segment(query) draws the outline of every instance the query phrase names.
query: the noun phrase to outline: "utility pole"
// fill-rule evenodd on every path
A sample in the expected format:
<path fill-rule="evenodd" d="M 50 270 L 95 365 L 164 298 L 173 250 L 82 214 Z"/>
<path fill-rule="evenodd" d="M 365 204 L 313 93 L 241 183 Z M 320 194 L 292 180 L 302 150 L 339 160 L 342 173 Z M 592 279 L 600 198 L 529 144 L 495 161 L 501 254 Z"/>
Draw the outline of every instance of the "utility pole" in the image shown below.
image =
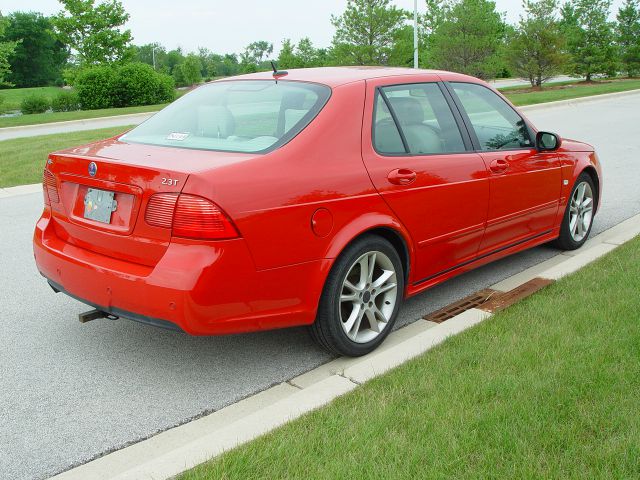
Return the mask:
<path fill-rule="evenodd" d="M 414 0 L 414 68 L 417 69 L 419 68 L 418 51 L 418 23 L 417 4 L 417 0 Z"/>
<path fill-rule="evenodd" d="M 155 71 L 156 69 L 156 62 L 155 53 L 156 47 L 154 46 L 152 46 L 152 55 L 153 67 Z"/>

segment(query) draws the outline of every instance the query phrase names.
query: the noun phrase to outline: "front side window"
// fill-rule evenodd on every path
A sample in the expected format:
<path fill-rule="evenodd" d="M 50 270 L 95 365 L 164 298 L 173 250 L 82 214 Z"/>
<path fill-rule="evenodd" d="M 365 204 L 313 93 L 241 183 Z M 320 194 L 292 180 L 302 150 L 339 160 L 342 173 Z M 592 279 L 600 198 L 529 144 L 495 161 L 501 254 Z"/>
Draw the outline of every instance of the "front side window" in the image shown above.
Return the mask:
<path fill-rule="evenodd" d="M 384 87 L 381 89 L 388 102 L 385 102 L 382 95 L 377 95 L 374 130 L 374 141 L 376 150 L 382 153 L 407 153 L 416 155 L 461 152 L 465 151 L 464 143 L 455 119 L 439 86 L 435 83 L 425 83 Z M 399 125 L 395 124 L 389 111 L 390 106 Z M 406 149 L 402 142 L 398 127 L 403 134 L 406 145 Z"/>
<path fill-rule="evenodd" d="M 480 144 L 482 150 L 502 150 L 517 148 L 530 148 L 532 144 L 527 126 L 523 119 L 501 98 L 491 90 L 480 85 L 468 83 L 452 83 L 450 83 L 465 110 Z"/>
<path fill-rule="evenodd" d="M 291 139 L 307 126 L 325 104 L 330 95 L 329 87 L 316 84 L 288 81 L 259 80 L 255 81 L 231 81 L 217 82 L 202 86 L 178 100 L 123 136 L 121 140 L 126 142 L 195 149 L 255 153 L 269 151 L 282 145 Z"/>

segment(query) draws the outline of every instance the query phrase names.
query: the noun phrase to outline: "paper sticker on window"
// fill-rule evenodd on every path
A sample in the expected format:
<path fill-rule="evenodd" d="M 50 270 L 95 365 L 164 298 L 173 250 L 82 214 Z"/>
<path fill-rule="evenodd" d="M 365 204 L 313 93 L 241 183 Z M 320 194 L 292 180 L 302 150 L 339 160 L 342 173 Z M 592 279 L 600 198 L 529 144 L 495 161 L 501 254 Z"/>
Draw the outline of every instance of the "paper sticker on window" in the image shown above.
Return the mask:
<path fill-rule="evenodd" d="M 174 133 L 170 133 L 167 137 L 167 140 L 183 141 L 184 140 L 189 136 L 189 133 L 185 133 L 173 132 Z"/>

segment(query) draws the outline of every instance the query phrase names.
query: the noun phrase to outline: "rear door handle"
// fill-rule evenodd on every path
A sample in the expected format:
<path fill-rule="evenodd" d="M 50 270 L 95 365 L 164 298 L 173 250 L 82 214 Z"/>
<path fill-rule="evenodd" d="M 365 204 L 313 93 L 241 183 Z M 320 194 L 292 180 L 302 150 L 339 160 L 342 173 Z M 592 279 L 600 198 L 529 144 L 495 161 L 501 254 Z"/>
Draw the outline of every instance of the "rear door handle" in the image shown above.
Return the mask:
<path fill-rule="evenodd" d="M 493 160 L 490 165 L 490 170 L 494 173 L 504 173 L 509 167 L 509 162 L 503 159 L 496 159 L 498 160 Z"/>
<path fill-rule="evenodd" d="M 416 180 L 417 176 L 416 172 L 408 169 L 397 169 L 390 172 L 387 177 L 389 182 L 396 185 L 407 185 L 412 183 Z"/>

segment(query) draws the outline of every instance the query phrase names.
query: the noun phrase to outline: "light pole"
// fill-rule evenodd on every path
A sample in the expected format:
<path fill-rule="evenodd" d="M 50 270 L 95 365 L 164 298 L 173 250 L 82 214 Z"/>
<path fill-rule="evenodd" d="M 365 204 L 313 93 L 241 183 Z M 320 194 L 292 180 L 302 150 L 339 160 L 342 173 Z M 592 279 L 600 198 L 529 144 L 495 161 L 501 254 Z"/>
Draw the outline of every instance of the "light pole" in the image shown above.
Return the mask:
<path fill-rule="evenodd" d="M 417 4 L 417 0 L 414 0 L 414 68 L 417 69 L 419 68 L 418 51 L 418 23 Z"/>
<path fill-rule="evenodd" d="M 156 69 L 156 63 L 155 52 L 156 48 L 154 45 L 152 48 L 152 55 L 153 67 L 155 71 Z"/>

